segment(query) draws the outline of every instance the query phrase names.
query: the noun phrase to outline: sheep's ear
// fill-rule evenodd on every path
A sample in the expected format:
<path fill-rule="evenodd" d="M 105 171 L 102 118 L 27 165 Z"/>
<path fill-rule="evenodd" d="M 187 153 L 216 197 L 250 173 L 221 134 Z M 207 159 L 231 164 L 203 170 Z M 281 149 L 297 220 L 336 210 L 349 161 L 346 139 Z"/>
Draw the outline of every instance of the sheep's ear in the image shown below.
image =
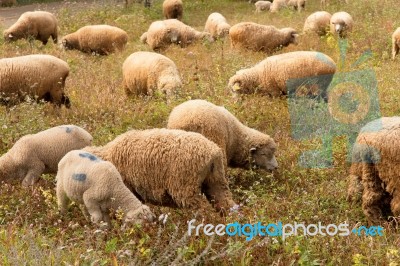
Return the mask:
<path fill-rule="evenodd" d="M 257 148 L 253 147 L 251 148 L 250 149 L 250 154 L 254 154 L 256 152 Z"/>
<path fill-rule="evenodd" d="M 296 38 L 300 35 L 296 33 L 292 33 L 292 37 Z"/>
<path fill-rule="evenodd" d="M 13 35 L 10 33 L 8 36 L 8 38 L 13 38 Z"/>

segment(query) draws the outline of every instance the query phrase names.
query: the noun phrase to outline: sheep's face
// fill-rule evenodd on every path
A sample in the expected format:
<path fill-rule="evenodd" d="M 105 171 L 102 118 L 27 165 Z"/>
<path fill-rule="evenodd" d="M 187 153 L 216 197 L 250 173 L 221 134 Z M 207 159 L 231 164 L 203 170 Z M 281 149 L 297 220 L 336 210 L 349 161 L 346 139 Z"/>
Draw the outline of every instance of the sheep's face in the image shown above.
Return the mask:
<path fill-rule="evenodd" d="M 334 27 L 335 32 L 341 37 L 343 37 L 347 28 L 347 27 L 346 23 L 343 20 L 339 19 L 337 20 L 332 22 L 332 23 Z"/>
<path fill-rule="evenodd" d="M 14 33 L 10 31 L 7 31 L 7 30 L 3 32 L 3 36 L 5 41 L 8 42 L 14 41 L 18 39 L 18 36 Z"/>
<path fill-rule="evenodd" d="M 152 213 L 149 207 L 145 205 L 142 205 L 141 207 L 135 210 L 133 210 L 129 211 L 126 215 L 125 222 L 128 223 L 138 223 L 140 224 L 144 222 L 153 222 L 156 217 L 155 217 L 154 213 Z"/>
<path fill-rule="evenodd" d="M 272 171 L 278 168 L 278 164 L 276 159 L 275 156 L 276 145 L 273 141 L 272 143 L 268 145 L 264 145 L 260 147 L 252 147 L 250 150 L 250 154 L 251 160 L 254 166 L 255 166 L 268 171 Z"/>

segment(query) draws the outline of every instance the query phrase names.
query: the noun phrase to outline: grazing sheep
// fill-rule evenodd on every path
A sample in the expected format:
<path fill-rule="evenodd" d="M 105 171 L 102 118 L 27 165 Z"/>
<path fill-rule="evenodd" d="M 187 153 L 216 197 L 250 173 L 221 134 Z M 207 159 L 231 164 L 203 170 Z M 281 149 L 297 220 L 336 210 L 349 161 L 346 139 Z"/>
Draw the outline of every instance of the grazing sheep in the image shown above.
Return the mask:
<path fill-rule="evenodd" d="M 92 25 L 88 26 L 84 26 L 77 31 L 73 33 L 66 35 L 62 40 L 62 44 L 65 49 L 76 49 L 88 53 L 94 53 L 102 55 L 107 55 L 116 51 L 122 51 L 125 47 L 128 40 L 128 36 L 126 32 L 120 28 L 107 25 Z"/>
<path fill-rule="evenodd" d="M 231 27 L 227 22 L 227 21 L 223 15 L 219 13 L 215 12 L 215 13 L 210 14 L 206 22 L 204 32 L 207 32 L 211 34 L 212 38 L 216 39 L 225 37 L 225 36 L 229 34 L 229 30 Z"/>
<path fill-rule="evenodd" d="M 210 34 L 206 32 L 200 32 L 185 24 L 178 20 L 174 19 L 169 19 L 162 21 L 156 21 L 151 24 L 147 32 L 143 34 L 140 38 L 142 42 L 146 42 L 154 50 L 161 50 L 166 48 L 170 45 L 174 43 L 178 44 L 182 47 L 185 47 L 198 40 L 203 39 L 207 39 L 212 42 L 213 40 Z"/>
<path fill-rule="evenodd" d="M 320 11 L 313 13 L 309 16 L 307 18 L 304 25 L 303 31 L 306 32 L 314 32 L 319 35 L 322 36 L 327 35 L 325 34 L 329 31 L 330 25 L 331 14 L 325 11 Z"/>
<path fill-rule="evenodd" d="M 249 168 L 253 166 L 259 167 L 266 170 L 275 170 L 278 166 L 274 153 L 276 149 L 276 145 L 274 141 L 271 137 L 256 130 L 243 125 L 236 117 L 223 107 L 217 106 L 204 100 L 190 100 L 181 104 L 174 108 L 169 117 L 167 127 L 171 129 L 178 129 L 200 133 L 215 143 L 222 149 L 226 165 L 233 167 Z"/>
<path fill-rule="evenodd" d="M 231 27 L 229 34 L 231 42 L 231 46 L 235 48 L 243 48 L 255 51 L 271 52 L 283 46 L 287 46 L 292 43 L 297 44 L 297 40 L 298 35 L 295 29 L 289 28 L 278 29 L 273 26 L 262 25 L 250 22 L 242 22 Z"/>
<path fill-rule="evenodd" d="M 146 205 L 142 204 L 124 184 L 121 176 L 118 171 L 112 163 L 102 160 L 91 154 L 81 150 L 74 150 L 67 153 L 61 160 L 58 165 L 58 172 L 56 177 L 57 183 L 57 192 L 58 206 L 61 213 L 66 213 L 69 200 L 85 205 L 81 208 L 88 221 L 90 215 L 92 223 L 106 222 L 110 225 L 109 209 L 117 210 L 122 209 L 125 222 L 140 223 L 153 220 L 155 216 Z"/>
<path fill-rule="evenodd" d="M 58 33 L 58 23 L 56 17 L 52 14 L 48 12 L 42 11 L 34 11 L 32 12 L 27 12 L 23 13 L 15 23 L 9 28 L 3 32 L 3 34 L 5 41 L 15 41 L 22 38 L 27 39 L 33 38 L 33 39 L 41 41 L 45 45 L 46 45 L 51 35 L 54 43 L 57 43 Z"/>
<path fill-rule="evenodd" d="M 274 0 L 271 5 L 270 10 L 272 12 L 278 12 L 280 9 L 289 7 L 293 7 L 294 9 L 299 11 L 299 12 L 305 8 L 305 0 Z"/>
<path fill-rule="evenodd" d="M 174 92 L 182 87 L 182 82 L 177 68 L 174 62 L 165 56 L 157 53 L 149 52 L 137 52 L 130 55 L 124 62 L 122 67 L 123 73 L 123 85 L 128 96 L 132 94 L 137 95 L 141 94 L 152 95 L 157 90 L 162 92 L 167 95 L 168 99 Z"/>
<path fill-rule="evenodd" d="M 394 60 L 396 56 L 399 52 L 400 48 L 400 27 L 396 29 L 392 36 L 392 59 Z"/>
<path fill-rule="evenodd" d="M 81 128 L 73 125 L 64 125 L 62 126 L 54 127 L 35 134 L 25 136 L 19 139 L 9 151 L 0 158 L 0 180 L 8 178 L 14 179 L 17 178 L 23 178 L 23 186 L 32 185 L 37 182 L 42 173 L 56 173 L 59 162 L 65 154 L 72 150 L 84 148 L 92 143 L 92 137 L 88 132 Z"/>
<path fill-rule="evenodd" d="M 180 20 L 182 19 L 183 9 L 183 4 L 181 0 L 164 0 L 162 7 L 163 9 L 163 14 L 166 20 L 167 19 L 176 19 Z"/>
<path fill-rule="evenodd" d="M 272 3 L 269 1 L 258 1 L 255 3 L 256 11 L 256 12 L 269 11 L 270 9 L 270 7 Z"/>
<path fill-rule="evenodd" d="M 362 204 L 363 212 L 371 223 L 376 224 L 380 222 L 382 218 L 385 218 L 390 215 L 400 216 L 400 179 L 398 163 L 398 153 L 399 149 L 396 145 L 400 135 L 400 117 L 384 117 L 366 124 L 360 131 L 352 151 L 352 164 L 350 170 L 350 182 L 348 192 L 348 200 L 358 200 L 361 193 L 362 195 Z"/>
<path fill-rule="evenodd" d="M 274 0 L 271 5 L 270 8 L 270 12 L 277 12 L 281 9 L 287 7 L 287 4 L 288 0 Z"/>
<path fill-rule="evenodd" d="M 296 10 L 300 12 L 301 10 L 305 9 L 305 6 L 306 0 L 288 0 L 287 2 L 287 6 L 292 7 Z"/>
<path fill-rule="evenodd" d="M 34 98 L 51 102 L 59 106 L 63 104 L 69 109 L 70 103 L 69 99 L 64 93 L 65 82 L 69 72 L 69 67 L 66 62 L 56 57 L 49 55 L 28 55 L 17 57 L 0 59 L 0 103 L 8 105 L 13 105 L 22 101 L 28 96 Z"/>
<path fill-rule="evenodd" d="M 214 202 L 217 210 L 222 209 L 236 208 L 237 206 L 232 199 L 225 173 L 222 151 L 216 144 L 197 133 L 164 129 L 151 129 L 142 131 L 132 130 L 121 135 L 103 147 L 86 147 L 85 150 L 113 163 L 121 174 L 127 186 L 145 201 L 166 205 L 174 204 L 180 207 L 207 209 L 209 205 L 201 194 L 205 193 L 207 199 Z"/>
<path fill-rule="evenodd" d="M 352 31 L 353 25 L 354 23 L 352 18 L 351 15 L 346 12 L 341 11 L 343 12 L 338 12 L 333 14 L 330 20 L 330 30 L 333 35 L 338 34 L 340 38 L 343 38 L 347 37 L 348 33 Z"/>
<path fill-rule="evenodd" d="M 269 57 L 250 68 L 241 70 L 229 79 L 228 88 L 235 94 L 248 94 L 257 93 L 272 96 L 274 97 L 287 94 L 287 82 L 300 80 L 299 88 L 303 86 L 308 86 L 312 88 L 317 85 L 322 97 L 325 99 L 325 94 L 336 70 L 336 65 L 332 59 L 326 55 L 318 52 L 304 51 L 297 51 L 273 56 Z"/>
<path fill-rule="evenodd" d="M 0 0 L 0 6 L 5 6 L 9 7 L 17 4 L 17 1 L 15 0 Z"/>

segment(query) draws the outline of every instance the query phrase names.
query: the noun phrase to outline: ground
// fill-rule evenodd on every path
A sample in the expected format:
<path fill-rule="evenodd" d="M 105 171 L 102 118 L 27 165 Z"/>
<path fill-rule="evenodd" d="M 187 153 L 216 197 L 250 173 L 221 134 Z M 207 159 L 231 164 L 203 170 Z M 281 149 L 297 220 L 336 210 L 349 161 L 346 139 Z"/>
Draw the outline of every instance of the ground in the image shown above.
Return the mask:
<path fill-rule="evenodd" d="M 55 12 L 59 20 L 60 37 L 89 24 L 109 24 L 124 29 L 129 34 L 129 41 L 125 51 L 108 56 L 99 56 L 84 54 L 78 51 L 64 51 L 50 41 L 45 47 L 38 42 L 30 43 L 24 40 L 9 44 L 0 39 L 0 58 L 43 53 L 54 55 L 68 62 L 71 70 L 66 83 L 66 93 L 71 99 L 72 109 L 58 108 L 48 104 L 29 102 L 10 108 L 0 105 L 0 154 L 4 154 L 21 136 L 63 124 L 77 124 L 93 134 L 95 145 L 103 145 L 129 129 L 142 129 L 166 126 L 166 120 L 173 107 L 189 99 L 201 98 L 225 107 L 247 125 L 270 135 L 276 141 L 279 170 L 273 174 L 258 170 L 229 169 L 228 176 L 234 199 L 242 205 L 239 212 L 223 217 L 211 209 L 207 212 L 150 205 L 157 216 L 168 214 L 167 222 L 122 228 L 118 213 L 110 230 L 87 223 L 76 206 L 72 205 L 67 215 L 62 216 L 57 212 L 54 175 L 45 175 L 38 185 L 27 189 L 20 186 L 21 180 L 4 180 L 0 185 L 0 265 L 7 265 L 162 265 L 215 265 L 400 265 L 400 231 L 383 222 L 384 236 L 292 236 L 285 239 L 257 236 L 247 242 L 243 236 L 187 236 L 187 222 L 195 218 L 205 224 L 250 223 L 278 223 L 333 224 L 348 223 L 350 229 L 368 224 L 359 204 L 349 204 L 346 200 L 348 168 L 346 138 L 334 135 L 332 148 L 333 164 L 330 168 L 303 168 L 299 163 L 300 154 L 321 147 L 321 137 L 305 140 L 296 139 L 292 130 L 287 97 L 273 98 L 257 95 L 248 95 L 237 102 L 227 89 L 228 80 L 238 70 L 252 66 L 266 57 L 265 53 L 231 49 L 229 39 L 212 42 L 199 42 L 184 49 L 174 46 L 162 53 L 174 61 L 181 73 L 184 86 L 175 98 L 167 102 L 163 96 L 130 98 L 125 95 L 122 85 L 122 62 L 134 51 L 151 51 L 147 45 L 140 43 L 139 38 L 152 21 L 162 19 L 161 4 L 159 0 L 148 10 L 138 3 L 124 9 L 122 1 L 97 1 L 93 4 L 82 2 L 76 4 L 67 2 L 25 6 L 0 9 L 1 30 L 5 29 L 24 11 L 38 8 Z M 398 5 L 397 0 L 369 1 L 354 0 L 347 4 L 342 1 L 331 0 L 326 10 L 331 13 L 341 10 L 347 10 L 355 20 L 354 32 L 348 37 L 348 47 L 342 57 L 337 39 L 333 36 L 301 35 L 297 46 L 292 45 L 276 52 L 276 54 L 300 50 L 321 51 L 338 63 L 340 73 L 372 70 L 376 77 L 381 116 L 399 115 L 400 58 L 391 61 L 391 34 L 400 24 L 399 11 L 392 7 Z M 200 0 L 185 2 L 183 21 L 201 31 L 208 15 L 213 12 L 221 12 L 231 25 L 245 21 L 294 28 L 301 32 L 305 18 L 311 13 L 320 9 L 320 0 L 309 0 L 304 12 L 282 11 L 276 14 L 254 12 L 254 6 L 243 0 Z M 372 55 L 358 64 L 354 64 L 365 51 Z M 315 121 L 322 117 L 307 117 Z"/>

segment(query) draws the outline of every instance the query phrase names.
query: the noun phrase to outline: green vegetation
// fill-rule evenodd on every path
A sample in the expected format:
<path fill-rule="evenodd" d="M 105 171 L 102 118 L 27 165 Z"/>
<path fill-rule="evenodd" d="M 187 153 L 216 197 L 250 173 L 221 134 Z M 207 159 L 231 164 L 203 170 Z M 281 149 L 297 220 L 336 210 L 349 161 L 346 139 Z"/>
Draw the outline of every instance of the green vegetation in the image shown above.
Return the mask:
<path fill-rule="evenodd" d="M 225 265 L 400 265 L 400 231 L 383 224 L 386 234 L 382 237 L 349 236 L 321 237 L 290 237 L 285 240 L 257 237 L 247 243 L 244 237 L 227 237 L 187 236 L 187 222 L 195 217 L 205 223 L 217 224 L 238 221 L 242 223 L 268 222 L 339 224 L 346 221 L 353 227 L 368 224 L 359 205 L 350 205 L 346 200 L 348 165 L 346 161 L 346 140 L 342 137 L 334 138 L 333 153 L 334 167 L 329 169 L 304 169 L 297 165 L 300 152 L 318 148 L 323 140 L 319 139 L 301 142 L 292 139 L 287 99 L 262 97 L 258 95 L 250 95 L 235 103 L 226 87 L 228 80 L 237 70 L 253 65 L 266 57 L 263 53 L 231 50 L 229 40 L 196 44 L 183 49 L 173 46 L 163 53 L 175 62 L 183 77 L 184 88 L 177 98 L 168 103 L 161 97 L 126 98 L 122 86 L 122 63 L 132 52 L 150 49 L 138 40 L 153 20 L 162 19 L 160 0 L 149 10 L 136 3 L 126 10 L 120 5 L 91 5 L 85 9 L 61 9 L 58 13 L 61 36 L 90 24 L 110 24 L 124 29 L 130 35 L 126 51 L 105 57 L 88 55 L 77 51 L 63 51 L 51 42 L 43 48 L 38 41 L 32 47 L 24 40 L 8 44 L 0 40 L 0 58 L 37 53 L 49 53 L 69 62 L 71 72 L 65 88 L 73 104 L 70 110 L 56 108 L 49 104 L 26 103 L 7 109 L 0 105 L 0 154 L 4 153 L 22 136 L 62 124 L 76 124 L 91 132 L 97 145 L 103 145 L 128 129 L 141 129 L 165 126 L 168 115 L 174 106 L 189 99 L 201 98 L 224 106 L 246 124 L 272 136 L 278 144 L 277 158 L 280 165 L 279 171 L 273 175 L 262 171 L 229 170 L 230 183 L 235 199 L 243 205 L 239 213 L 224 217 L 213 211 L 198 214 L 196 210 L 178 209 L 149 205 L 157 215 L 170 213 L 166 224 L 135 226 L 121 230 L 121 220 L 115 220 L 112 229 L 99 228 L 86 222 L 77 206 L 72 206 L 68 215 L 62 217 L 57 212 L 54 185 L 54 176 L 48 175 L 35 187 L 27 189 L 21 187 L 19 179 L 0 183 L 0 265 L 142 265 L 154 262 L 158 265 L 180 264 Z M 400 89 L 400 58 L 390 61 L 392 32 L 400 25 L 397 0 L 355 0 L 346 5 L 337 0 L 331 0 L 327 10 L 332 13 L 341 10 L 349 12 L 355 20 L 354 32 L 349 39 L 349 45 L 343 71 L 348 71 L 373 68 L 378 80 L 380 106 L 383 117 L 400 114 Z M 320 9 L 318 0 L 308 0 L 306 11 L 301 13 L 284 10 L 278 14 L 254 13 L 254 6 L 243 0 L 185 1 L 184 22 L 201 31 L 210 12 L 220 11 L 232 25 L 244 20 L 301 30 L 306 16 Z M 301 50 L 315 50 L 325 53 L 339 63 L 340 54 L 337 42 L 332 36 L 322 37 L 302 35 L 297 46 L 290 46 L 277 53 Z M 374 55 L 354 69 L 350 66 L 369 48 Z"/>

